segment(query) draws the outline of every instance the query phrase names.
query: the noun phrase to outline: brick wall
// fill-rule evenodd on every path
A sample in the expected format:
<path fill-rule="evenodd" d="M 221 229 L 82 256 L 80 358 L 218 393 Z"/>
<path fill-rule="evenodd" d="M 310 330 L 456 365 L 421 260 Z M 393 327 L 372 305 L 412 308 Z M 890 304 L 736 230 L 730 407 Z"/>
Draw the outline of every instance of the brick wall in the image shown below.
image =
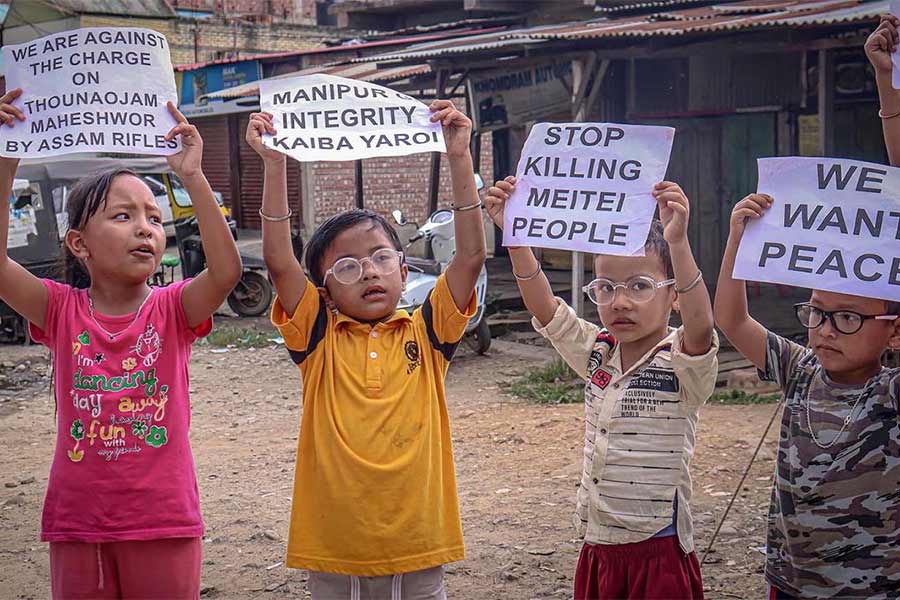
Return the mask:
<path fill-rule="evenodd" d="M 431 166 L 431 154 L 423 153 L 408 156 L 363 160 L 364 201 L 365 207 L 388 216 L 393 209 L 401 209 L 409 220 L 421 223 L 427 216 L 429 181 Z M 355 206 L 355 185 L 354 162 L 322 162 L 313 166 L 316 219 L 316 226 L 333 215 Z M 493 163 L 491 138 L 489 133 L 481 137 L 481 175 L 487 185 L 492 183 Z M 440 207 L 448 207 L 452 201 L 452 192 L 447 158 L 443 156 L 441 162 L 441 177 L 438 198 Z"/>
<path fill-rule="evenodd" d="M 194 42 L 195 21 L 177 19 L 163 20 L 91 15 L 82 15 L 82 27 L 145 27 L 165 35 L 169 43 L 173 64 L 185 64 L 213 60 L 222 52 L 231 54 L 236 47 L 240 56 L 268 53 L 303 50 L 318 46 L 329 32 L 311 26 L 277 23 L 271 25 L 227 24 L 221 21 L 199 21 L 195 24 L 199 32 L 198 41 L 199 50 L 195 61 Z"/>
<path fill-rule="evenodd" d="M 302 22 L 312 25 L 316 25 L 316 0 L 172 0 L 171 4 L 177 9 L 207 11 L 220 15 L 245 15 L 266 14 L 277 20 L 286 20 L 294 22 Z"/>

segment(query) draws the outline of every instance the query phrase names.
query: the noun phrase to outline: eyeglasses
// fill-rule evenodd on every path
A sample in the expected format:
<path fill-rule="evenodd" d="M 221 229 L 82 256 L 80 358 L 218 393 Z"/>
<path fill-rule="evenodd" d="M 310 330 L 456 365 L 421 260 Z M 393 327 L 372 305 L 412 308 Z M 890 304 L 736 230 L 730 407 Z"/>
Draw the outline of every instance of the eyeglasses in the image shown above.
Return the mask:
<path fill-rule="evenodd" d="M 392 274 L 399 269 L 402 262 L 403 252 L 388 248 L 383 248 L 376 251 L 369 257 L 358 259 L 351 257 L 347 257 L 337 260 L 325 274 L 323 281 L 327 280 L 328 276 L 332 275 L 338 283 L 345 285 L 353 285 L 362 279 L 364 272 L 364 263 L 369 262 L 377 274 L 383 276 Z"/>
<path fill-rule="evenodd" d="M 601 306 L 609 305 L 614 301 L 617 289 L 621 287 L 626 297 L 634 303 L 647 303 L 655 296 L 657 290 L 675 284 L 675 278 L 659 282 L 648 276 L 635 276 L 624 282 L 614 282 L 608 279 L 602 278 L 595 279 L 582 289 L 594 304 Z"/>
<path fill-rule="evenodd" d="M 868 319 L 892 321 L 900 317 L 896 315 L 864 315 L 850 310 L 826 311 L 818 308 L 808 303 L 801 303 L 794 305 L 796 315 L 800 323 L 808 329 L 815 329 L 822 326 L 827 319 L 835 330 L 846 335 L 850 335 L 859 331 Z"/>

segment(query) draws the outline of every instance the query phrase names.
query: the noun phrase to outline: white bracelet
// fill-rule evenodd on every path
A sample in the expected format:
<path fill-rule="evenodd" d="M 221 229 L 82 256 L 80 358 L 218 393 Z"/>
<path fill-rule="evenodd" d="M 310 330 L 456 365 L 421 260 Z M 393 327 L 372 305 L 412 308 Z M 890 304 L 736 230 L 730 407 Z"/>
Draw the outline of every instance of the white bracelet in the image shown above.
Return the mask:
<path fill-rule="evenodd" d="M 675 288 L 675 292 L 679 294 L 683 294 L 688 292 L 695 288 L 703 279 L 702 274 L 702 270 L 698 270 L 698 274 L 695 278 L 689 285 L 682 289 Z"/>

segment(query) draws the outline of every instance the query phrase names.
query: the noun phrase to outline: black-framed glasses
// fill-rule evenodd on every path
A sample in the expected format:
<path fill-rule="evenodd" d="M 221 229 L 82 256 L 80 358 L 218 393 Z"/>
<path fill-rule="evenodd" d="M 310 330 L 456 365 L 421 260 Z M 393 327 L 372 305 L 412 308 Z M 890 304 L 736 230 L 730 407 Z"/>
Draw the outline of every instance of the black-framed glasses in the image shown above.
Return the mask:
<path fill-rule="evenodd" d="M 647 303 L 655 296 L 657 290 L 674 284 L 676 279 L 670 279 L 660 282 L 648 276 L 633 276 L 624 282 L 617 282 L 604 278 L 599 278 L 592 281 L 582 289 L 594 304 L 601 306 L 609 305 L 614 301 L 617 290 L 621 288 L 628 299 L 636 303 Z"/>
<path fill-rule="evenodd" d="M 364 263 L 368 261 L 379 275 L 389 275 L 399 270 L 402 260 L 403 252 L 389 248 L 381 248 L 368 257 L 360 259 L 349 257 L 338 259 L 325 274 L 323 281 L 327 279 L 329 275 L 333 276 L 337 282 L 346 285 L 353 285 L 363 278 L 364 270 Z"/>
<path fill-rule="evenodd" d="M 893 321 L 900 318 L 900 315 L 883 314 L 879 315 L 866 315 L 847 310 L 826 311 L 807 303 L 794 304 L 795 313 L 800 323 L 808 329 L 815 329 L 822 326 L 827 319 L 836 331 L 849 336 L 859 331 L 867 320 L 876 320 Z"/>

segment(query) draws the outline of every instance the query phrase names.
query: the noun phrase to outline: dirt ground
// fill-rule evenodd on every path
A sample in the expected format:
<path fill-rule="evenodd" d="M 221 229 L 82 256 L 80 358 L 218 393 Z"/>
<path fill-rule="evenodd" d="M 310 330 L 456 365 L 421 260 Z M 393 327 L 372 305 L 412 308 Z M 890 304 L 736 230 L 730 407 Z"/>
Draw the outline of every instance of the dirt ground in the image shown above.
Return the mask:
<path fill-rule="evenodd" d="M 570 522 L 580 471 L 583 405 L 539 406 L 503 394 L 498 385 L 554 356 L 544 349 L 497 340 L 489 355 L 481 358 L 461 348 L 448 376 L 448 403 L 452 420 L 460 499 L 468 559 L 446 568 L 449 597 L 463 599 L 569 598 L 579 545 Z M 192 362 L 193 442 L 207 531 L 204 541 L 203 598 L 308 598 L 304 573 L 283 567 L 301 406 L 299 375 L 282 347 L 222 350 L 199 345 Z M 54 409 L 48 390 L 48 356 L 40 347 L 2 346 L 0 350 L 0 447 L 7 448 L 7 461 L 0 463 L 0 598 L 49 598 L 48 547 L 39 541 L 40 514 L 52 449 Z M 697 550 L 704 549 L 775 406 L 756 406 L 710 406 L 703 409 L 693 470 Z M 708 598 L 762 598 L 766 514 L 773 468 L 775 432 L 771 433 L 702 572 Z"/>

